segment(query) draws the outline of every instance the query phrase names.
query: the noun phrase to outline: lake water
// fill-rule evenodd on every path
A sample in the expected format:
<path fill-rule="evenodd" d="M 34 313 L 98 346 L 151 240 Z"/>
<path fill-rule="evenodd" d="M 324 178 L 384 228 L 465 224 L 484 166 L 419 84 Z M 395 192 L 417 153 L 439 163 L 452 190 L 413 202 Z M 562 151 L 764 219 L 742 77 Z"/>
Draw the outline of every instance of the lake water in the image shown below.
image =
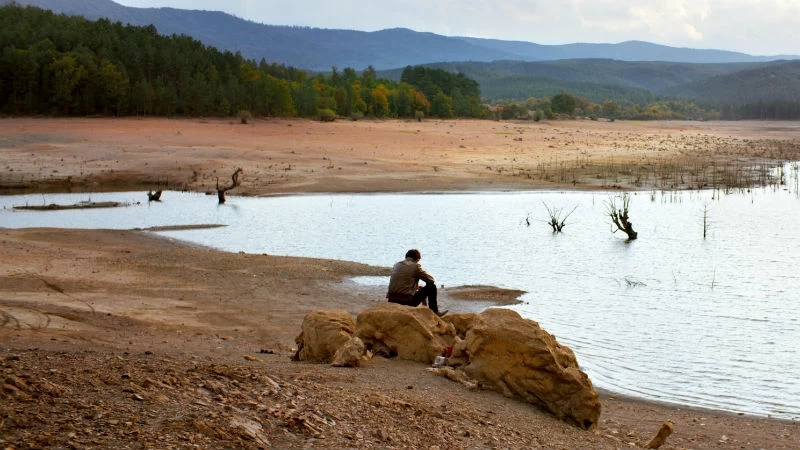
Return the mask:
<path fill-rule="evenodd" d="M 126 193 L 0 196 L 0 227 L 141 228 L 156 226 L 196 224 L 227 224 L 225 228 L 161 232 L 160 234 L 229 251 L 342 259 L 390 267 L 408 248 L 420 248 L 423 266 L 445 286 L 481 284 L 525 290 L 524 303 L 511 307 L 539 324 L 575 352 L 582 367 L 599 388 L 660 401 L 800 420 L 800 317 L 800 200 L 796 189 L 761 188 L 729 195 L 711 192 L 633 193 L 629 212 L 640 239 L 628 243 L 621 233 L 612 233 L 606 207 L 612 193 L 556 192 L 363 195 L 318 195 L 252 198 L 229 196 L 227 205 L 217 205 L 216 197 L 192 193 L 165 192 L 160 203 L 147 203 L 144 192 Z M 88 200 L 132 202 L 126 208 L 38 212 L 10 210 L 15 205 L 70 204 Z M 574 212 L 567 220 L 563 233 L 553 234 L 547 223 L 546 205 Z M 704 210 L 708 219 L 707 238 L 703 238 Z M 386 283 L 385 279 L 363 279 L 365 283 Z"/>

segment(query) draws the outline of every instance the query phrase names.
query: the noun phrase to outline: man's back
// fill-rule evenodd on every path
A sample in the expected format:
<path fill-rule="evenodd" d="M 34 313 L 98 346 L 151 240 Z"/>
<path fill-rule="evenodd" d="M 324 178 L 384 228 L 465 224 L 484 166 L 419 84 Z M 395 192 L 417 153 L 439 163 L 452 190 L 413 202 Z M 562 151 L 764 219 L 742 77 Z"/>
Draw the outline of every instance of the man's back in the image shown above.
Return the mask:
<path fill-rule="evenodd" d="M 388 289 L 389 293 L 410 295 L 413 296 L 417 290 L 418 281 L 421 280 L 432 283 L 434 282 L 434 278 L 429 274 L 423 270 L 419 262 L 415 261 L 410 258 L 406 258 L 393 266 Z"/>
<path fill-rule="evenodd" d="M 417 306 L 421 304 L 425 304 L 438 315 L 437 290 L 434 278 L 422 268 L 419 262 L 421 255 L 417 249 L 411 249 L 406 254 L 406 258 L 393 266 L 386 298 L 391 302 L 403 304 L 409 306 Z M 419 287 L 419 280 L 425 281 L 425 287 Z"/>

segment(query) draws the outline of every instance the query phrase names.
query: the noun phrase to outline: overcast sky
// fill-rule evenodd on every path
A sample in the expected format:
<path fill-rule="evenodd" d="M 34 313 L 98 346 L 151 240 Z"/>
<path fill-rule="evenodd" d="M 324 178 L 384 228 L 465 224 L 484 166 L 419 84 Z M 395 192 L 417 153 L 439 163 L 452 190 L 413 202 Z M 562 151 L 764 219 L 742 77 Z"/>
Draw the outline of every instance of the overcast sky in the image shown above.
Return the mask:
<path fill-rule="evenodd" d="M 542 44 L 559 44 L 579 42 L 614 43 L 630 40 L 639 40 L 679 47 L 733 50 L 756 55 L 800 54 L 800 0 L 488 0 L 335 0 L 113 0 L 123 5 L 138 7 L 168 7 L 223 11 L 248 20 L 273 25 L 291 25 L 369 31 L 399 27 L 449 36 L 465 36 L 527 41 Z"/>

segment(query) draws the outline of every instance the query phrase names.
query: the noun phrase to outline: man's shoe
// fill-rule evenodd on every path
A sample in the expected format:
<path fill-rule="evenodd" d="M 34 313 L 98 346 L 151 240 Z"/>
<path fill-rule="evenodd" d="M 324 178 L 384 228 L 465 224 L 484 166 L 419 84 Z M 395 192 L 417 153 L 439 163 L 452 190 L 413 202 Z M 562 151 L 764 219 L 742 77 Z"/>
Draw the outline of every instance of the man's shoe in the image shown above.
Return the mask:
<path fill-rule="evenodd" d="M 436 311 L 437 316 L 441 317 L 445 316 L 448 312 L 450 310 L 443 310 L 445 311 L 437 312 Z"/>

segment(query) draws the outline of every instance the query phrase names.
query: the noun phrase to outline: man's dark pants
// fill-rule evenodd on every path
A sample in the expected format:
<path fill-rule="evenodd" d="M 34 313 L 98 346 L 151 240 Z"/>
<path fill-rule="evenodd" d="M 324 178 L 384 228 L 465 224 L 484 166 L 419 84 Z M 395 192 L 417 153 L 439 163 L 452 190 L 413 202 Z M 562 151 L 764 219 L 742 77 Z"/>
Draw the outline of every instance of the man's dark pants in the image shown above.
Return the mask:
<path fill-rule="evenodd" d="M 435 283 L 426 283 L 424 287 L 416 292 L 411 300 L 406 301 L 394 300 L 389 300 L 390 302 L 415 307 L 421 305 L 427 298 L 427 305 L 432 311 L 438 314 L 437 293 L 437 288 Z"/>

